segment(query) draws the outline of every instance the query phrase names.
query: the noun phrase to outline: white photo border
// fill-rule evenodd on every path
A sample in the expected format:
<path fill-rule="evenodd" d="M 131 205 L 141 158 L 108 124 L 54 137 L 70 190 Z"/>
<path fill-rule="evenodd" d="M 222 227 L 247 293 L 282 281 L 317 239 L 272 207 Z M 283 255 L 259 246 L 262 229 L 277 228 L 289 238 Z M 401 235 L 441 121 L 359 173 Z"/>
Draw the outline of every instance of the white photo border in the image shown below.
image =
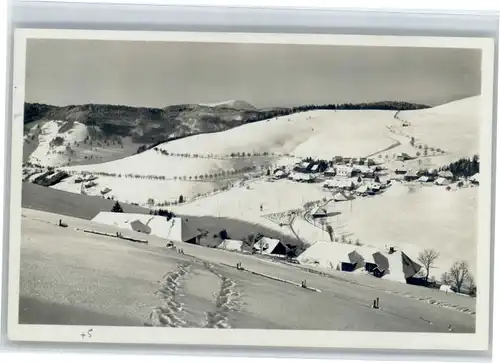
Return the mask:
<path fill-rule="evenodd" d="M 485 351 L 490 349 L 491 269 L 490 258 L 492 247 L 492 183 L 495 177 L 492 173 L 493 157 L 493 113 L 495 42 L 493 38 L 401 36 L 308 34 L 188 32 L 116 31 L 54 29 L 15 29 L 14 40 L 12 106 L 11 124 L 12 128 L 10 184 L 8 300 L 7 333 L 8 339 L 14 341 L 47 342 L 82 342 L 80 334 L 92 327 L 93 331 L 92 339 L 85 341 L 96 343 L 153 344 L 205 346 L 324 348 L 388 349 L 395 350 L 452 350 Z M 481 89 L 482 97 L 480 138 L 481 178 L 479 192 L 477 254 L 477 285 L 476 328 L 474 334 L 334 331 L 275 330 L 171 328 L 92 326 L 31 325 L 18 323 L 19 299 L 21 226 L 23 116 L 25 95 L 26 47 L 28 39 L 71 39 L 129 41 L 194 42 L 280 44 L 373 46 L 390 47 L 462 48 L 482 50 L 481 72 L 482 76 Z"/>

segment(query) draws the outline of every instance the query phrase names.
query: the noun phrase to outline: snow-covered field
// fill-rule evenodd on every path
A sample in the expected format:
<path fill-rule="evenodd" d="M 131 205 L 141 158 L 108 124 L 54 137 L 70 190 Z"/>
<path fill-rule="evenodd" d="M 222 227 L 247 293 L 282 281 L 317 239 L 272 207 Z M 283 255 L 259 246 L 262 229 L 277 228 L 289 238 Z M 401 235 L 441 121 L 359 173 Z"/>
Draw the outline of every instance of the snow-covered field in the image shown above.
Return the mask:
<path fill-rule="evenodd" d="M 475 317 L 470 312 L 475 310 L 475 299 L 409 285 L 404 285 L 360 275 L 351 275 L 335 271 L 328 271 L 329 275 L 321 275 L 293 266 L 217 249 L 209 249 L 194 245 L 182 244 L 184 255 L 162 247 L 166 241 L 153 236 L 147 236 L 148 244 L 138 244 L 114 238 L 84 233 L 81 228 L 113 233 L 120 231 L 125 235 L 145 238 L 142 234 L 75 218 L 62 217 L 68 228 L 57 227 L 60 215 L 23 209 L 22 226 L 20 304 L 20 322 L 34 324 L 58 324 L 139 326 L 143 324 L 161 326 L 278 329 L 316 329 L 374 331 L 447 332 L 449 324 L 457 332 L 475 332 Z M 282 281 L 299 283 L 305 279 L 309 285 L 322 292 L 312 292 Z M 380 310 L 370 309 L 371 300 L 380 298 Z M 240 261 L 246 271 L 237 271 L 233 266 Z M 260 273 L 274 278 L 264 278 Z"/>
<path fill-rule="evenodd" d="M 429 109 L 414 111 L 404 111 L 399 113 L 400 118 L 409 122 L 411 124 L 403 130 L 414 137 L 417 143 L 421 142 L 427 144 L 431 147 L 437 147 L 449 152 L 453 155 L 470 156 L 479 152 L 479 128 L 481 124 L 481 119 L 480 106 L 481 98 L 478 96 L 456 101 Z"/>

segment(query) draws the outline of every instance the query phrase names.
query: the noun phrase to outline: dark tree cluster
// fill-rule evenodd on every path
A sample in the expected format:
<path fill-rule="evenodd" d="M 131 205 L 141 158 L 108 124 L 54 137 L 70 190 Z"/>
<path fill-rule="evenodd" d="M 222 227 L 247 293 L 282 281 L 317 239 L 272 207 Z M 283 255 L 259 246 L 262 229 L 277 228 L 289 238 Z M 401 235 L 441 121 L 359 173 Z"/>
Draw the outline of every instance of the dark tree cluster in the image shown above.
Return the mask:
<path fill-rule="evenodd" d="M 152 215 L 157 215 L 166 217 L 167 221 L 175 217 L 175 214 L 172 212 L 168 210 L 164 209 L 158 209 L 151 212 Z"/>
<path fill-rule="evenodd" d="M 112 206 L 111 212 L 119 213 L 123 213 L 124 212 L 121 206 L 117 200 L 116 202 L 113 207 Z"/>
<path fill-rule="evenodd" d="M 149 145 L 143 145 L 139 146 L 136 153 L 139 154 L 149 149 L 150 147 L 147 146 Z"/>
<path fill-rule="evenodd" d="M 474 155 L 473 158 L 463 158 L 446 166 L 441 169 L 447 171 L 451 171 L 455 177 L 469 177 L 474 175 L 479 172 L 480 163 L 478 155 Z"/>

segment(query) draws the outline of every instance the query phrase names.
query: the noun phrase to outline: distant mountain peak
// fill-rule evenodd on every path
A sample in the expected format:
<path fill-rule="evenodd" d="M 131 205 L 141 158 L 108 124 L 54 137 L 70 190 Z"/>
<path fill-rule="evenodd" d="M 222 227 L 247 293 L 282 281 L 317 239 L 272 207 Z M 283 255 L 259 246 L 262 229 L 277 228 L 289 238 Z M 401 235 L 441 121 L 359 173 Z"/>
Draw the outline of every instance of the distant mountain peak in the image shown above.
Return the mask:
<path fill-rule="evenodd" d="M 256 107 L 252 105 L 247 102 L 240 100 L 226 100 L 228 101 L 224 101 L 215 103 L 207 103 L 199 104 L 200 106 L 211 107 L 230 108 L 244 110 L 256 110 Z"/>

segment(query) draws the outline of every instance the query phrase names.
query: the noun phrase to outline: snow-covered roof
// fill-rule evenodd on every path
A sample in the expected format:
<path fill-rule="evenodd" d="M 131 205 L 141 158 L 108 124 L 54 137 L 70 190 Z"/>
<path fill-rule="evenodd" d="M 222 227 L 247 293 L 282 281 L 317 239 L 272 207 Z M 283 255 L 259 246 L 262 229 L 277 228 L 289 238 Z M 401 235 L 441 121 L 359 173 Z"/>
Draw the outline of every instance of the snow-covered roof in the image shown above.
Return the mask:
<path fill-rule="evenodd" d="M 449 285 L 444 284 L 440 286 L 440 291 L 447 292 L 455 292 L 451 289 L 453 288 Z"/>
<path fill-rule="evenodd" d="M 327 168 L 329 169 L 326 169 L 324 173 L 332 174 L 335 173 L 335 169 L 331 167 Z"/>
<path fill-rule="evenodd" d="M 447 179 L 443 177 L 439 177 L 441 178 L 436 179 L 435 184 L 442 185 L 446 185 L 450 183 L 451 182 Z"/>
<path fill-rule="evenodd" d="M 336 201 L 346 201 L 349 199 L 342 193 L 339 192 L 335 194 L 334 199 Z"/>
<path fill-rule="evenodd" d="M 357 165 L 352 169 L 358 170 L 363 173 L 368 173 L 373 171 L 369 166 L 363 165 Z"/>
<path fill-rule="evenodd" d="M 347 244 L 332 242 L 317 241 L 304 251 L 297 259 L 301 264 L 312 264 L 317 265 L 320 267 L 337 269 L 342 262 L 347 263 L 352 263 L 357 262 L 351 259 L 355 256 L 349 254 L 355 251 L 355 246 Z"/>
<path fill-rule="evenodd" d="M 278 177 L 279 177 L 284 175 L 284 171 L 282 170 L 278 170 L 273 174 Z"/>
<path fill-rule="evenodd" d="M 227 239 L 223 241 L 217 246 L 217 248 L 232 251 L 241 251 L 243 246 L 243 241 L 237 240 Z"/>
<path fill-rule="evenodd" d="M 421 176 L 418 180 L 422 182 L 427 182 L 429 179 L 429 177 L 427 176 Z"/>
<path fill-rule="evenodd" d="M 358 188 L 356 190 L 357 193 L 366 193 L 368 190 L 369 189 L 367 185 L 363 185 Z"/>
<path fill-rule="evenodd" d="M 392 253 L 389 253 L 385 251 L 378 251 L 373 254 L 373 258 L 378 267 L 381 271 L 385 271 L 383 278 L 394 281 L 402 282 L 406 283 L 406 279 L 415 275 L 421 270 L 422 266 L 411 259 L 408 255 L 401 251 L 398 250 Z"/>
<path fill-rule="evenodd" d="M 381 188 L 381 184 L 376 182 L 372 182 L 368 184 L 368 186 L 370 189 L 377 190 Z"/>
<path fill-rule="evenodd" d="M 262 252 L 262 254 L 272 254 L 273 252 L 279 244 L 281 244 L 280 240 L 266 237 L 263 237 L 253 244 L 253 249 L 259 251 L 257 252 Z"/>
<path fill-rule="evenodd" d="M 167 221 L 167 218 L 163 216 L 154 216 L 146 214 L 120 213 L 108 212 L 101 212 L 92 219 L 93 222 L 114 226 L 118 228 L 132 230 L 131 222 L 138 221 L 151 228 L 151 234 L 175 242 L 186 242 L 199 235 L 201 233 L 185 218 L 174 217 Z"/>
<path fill-rule="evenodd" d="M 418 175 L 417 171 L 415 170 L 409 170 L 408 172 L 407 170 L 406 176 L 409 177 L 417 177 Z"/>
<path fill-rule="evenodd" d="M 130 221 L 130 225 L 133 230 L 136 231 L 149 234 L 151 233 L 151 228 L 140 221 L 139 220 L 135 220 L 131 222 Z"/>
<path fill-rule="evenodd" d="M 353 171 L 353 167 L 345 165 L 337 165 L 336 168 L 337 172 L 340 171 L 348 172 L 352 172 Z"/>
<path fill-rule="evenodd" d="M 447 179 L 453 178 L 453 173 L 450 171 L 440 171 L 438 174 L 438 176 L 445 178 L 449 178 Z"/>
<path fill-rule="evenodd" d="M 479 181 L 479 173 L 477 173 L 475 174 L 468 179 L 471 181 Z"/>
<path fill-rule="evenodd" d="M 313 216 L 318 215 L 327 215 L 328 213 L 328 211 L 326 207 L 324 206 L 320 206 L 316 208 L 312 214 Z"/>

